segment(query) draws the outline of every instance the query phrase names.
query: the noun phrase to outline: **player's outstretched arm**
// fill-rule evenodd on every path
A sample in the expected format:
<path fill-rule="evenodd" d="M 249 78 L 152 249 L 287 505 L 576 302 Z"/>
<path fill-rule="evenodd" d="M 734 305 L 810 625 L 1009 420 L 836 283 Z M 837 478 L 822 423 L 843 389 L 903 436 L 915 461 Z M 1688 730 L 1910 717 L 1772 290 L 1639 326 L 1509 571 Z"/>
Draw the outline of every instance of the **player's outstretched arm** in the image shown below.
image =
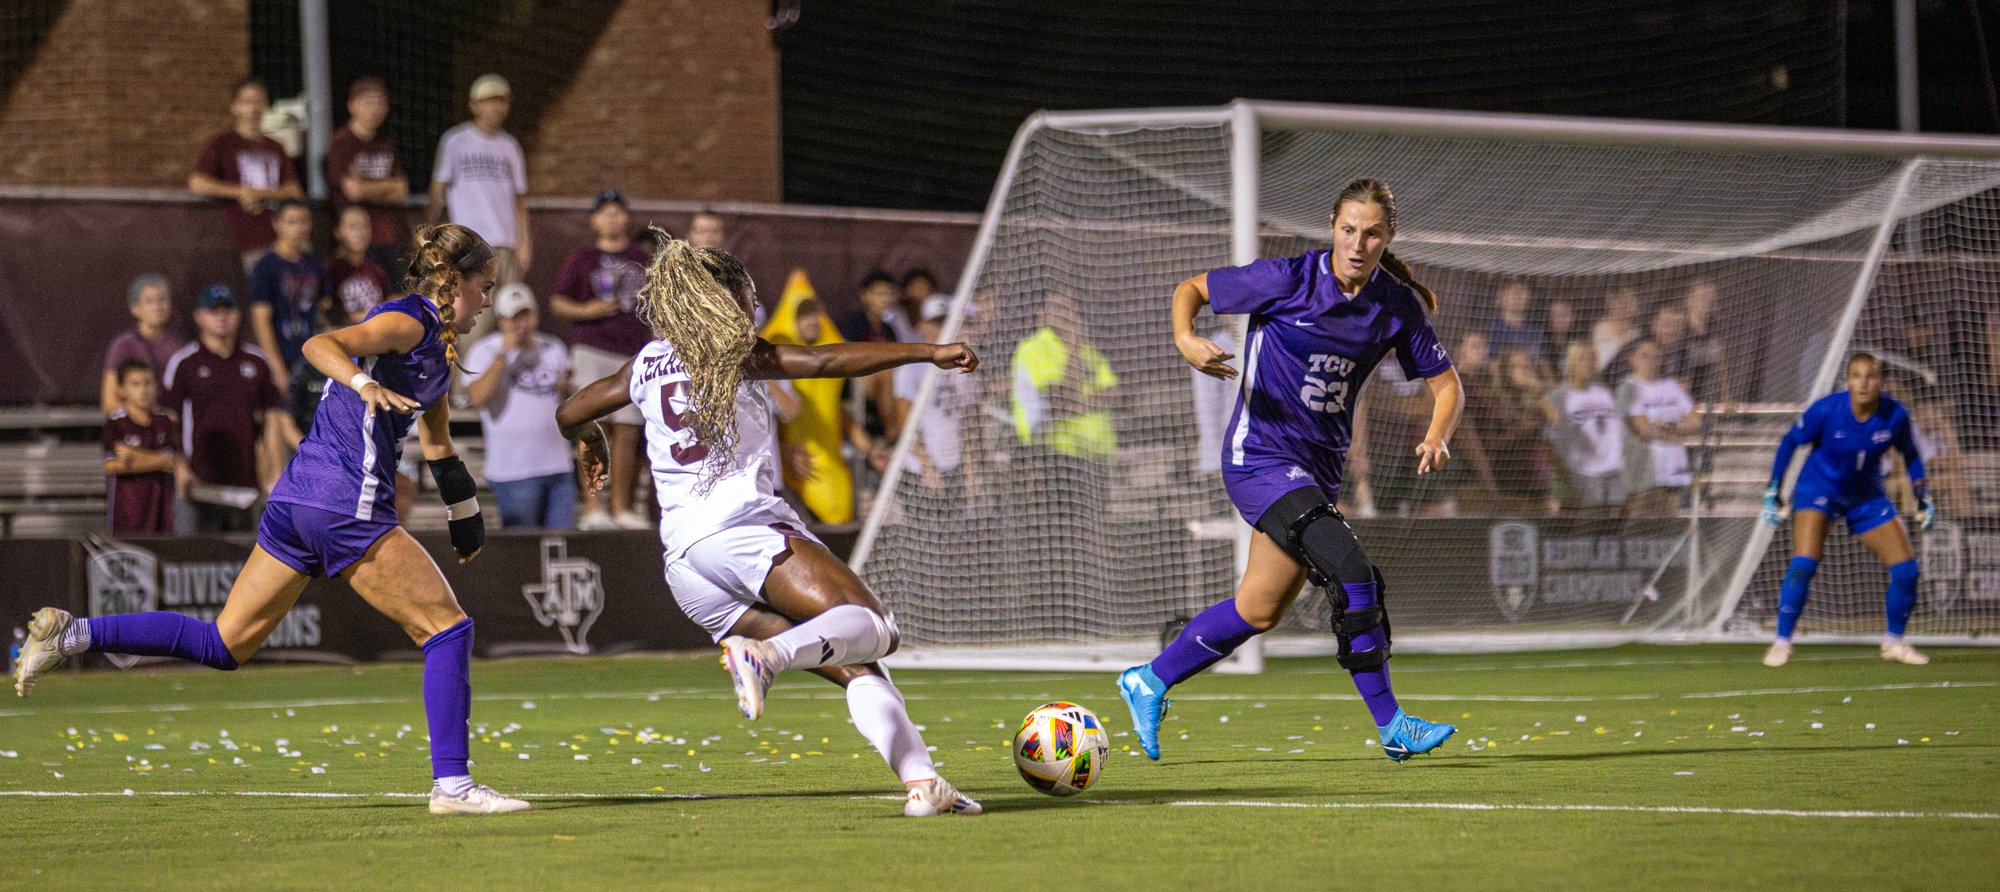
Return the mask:
<path fill-rule="evenodd" d="M 422 324 L 408 314 L 384 311 L 361 323 L 310 338 L 302 348 L 303 357 L 331 380 L 354 388 L 370 411 L 387 410 L 408 414 L 422 408 L 415 400 L 382 387 L 362 372 L 353 358 L 414 350 L 425 335 Z"/>
<path fill-rule="evenodd" d="M 1235 358 L 1207 339 L 1194 334 L 1193 324 L 1201 308 L 1209 304 L 1205 272 L 1185 280 L 1177 286 L 1172 300 L 1171 319 L 1176 347 L 1190 365 L 1207 375 L 1225 380 L 1236 377 L 1236 370 L 1226 364 L 1227 360 Z"/>
<path fill-rule="evenodd" d="M 605 437 L 596 420 L 630 404 L 629 383 L 634 360 L 627 360 L 616 373 L 587 385 L 575 392 L 558 407 L 556 420 L 564 436 L 577 444 L 579 465 L 587 493 L 594 494 L 608 481 L 609 460 Z"/>
<path fill-rule="evenodd" d="M 1424 440 L 1415 448 L 1419 458 L 1418 474 L 1423 474 L 1442 469 L 1450 457 L 1448 443 L 1459 425 L 1463 405 L 1462 386 L 1455 368 L 1448 368 L 1443 372 L 1426 379 L 1434 398 L 1433 418 Z"/>
<path fill-rule="evenodd" d="M 754 380 L 834 378 L 858 378 L 904 365 L 929 362 L 943 368 L 969 372 L 977 368 L 980 360 L 964 343 L 946 344 L 854 343 L 813 346 L 778 345 L 759 338 L 741 367 L 745 378 Z"/>

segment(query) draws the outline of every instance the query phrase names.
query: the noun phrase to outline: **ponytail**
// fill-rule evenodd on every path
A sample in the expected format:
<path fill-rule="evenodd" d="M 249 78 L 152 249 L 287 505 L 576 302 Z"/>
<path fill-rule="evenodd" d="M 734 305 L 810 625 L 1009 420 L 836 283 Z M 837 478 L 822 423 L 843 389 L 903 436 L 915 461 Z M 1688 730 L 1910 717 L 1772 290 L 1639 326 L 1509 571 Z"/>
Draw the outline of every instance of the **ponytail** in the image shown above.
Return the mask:
<path fill-rule="evenodd" d="M 442 326 L 440 337 L 445 345 L 447 361 L 456 367 L 460 359 L 456 343 L 458 335 L 455 325 L 456 299 L 466 273 L 483 268 L 493 255 L 491 249 L 477 233 L 462 225 L 446 223 L 424 228 L 416 233 L 414 250 L 407 271 L 406 287 L 428 298 L 437 306 Z"/>
<path fill-rule="evenodd" d="M 1385 221 L 1392 234 L 1397 226 L 1397 214 L 1394 197 L 1386 185 L 1377 180 L 1364 178 L 1351 182 L 1336 198 L 1333 214 L 1337 217 L 1343 204 L 1351 202 L 1378 205 L 1383 209 Z M 1379 263 L 1392 275 L 1418 294 L 1428 313 L 1436 313 L 1438 300 L 1436 294 L 1416 280 L 1407 264 L 1386 249 Z"/>

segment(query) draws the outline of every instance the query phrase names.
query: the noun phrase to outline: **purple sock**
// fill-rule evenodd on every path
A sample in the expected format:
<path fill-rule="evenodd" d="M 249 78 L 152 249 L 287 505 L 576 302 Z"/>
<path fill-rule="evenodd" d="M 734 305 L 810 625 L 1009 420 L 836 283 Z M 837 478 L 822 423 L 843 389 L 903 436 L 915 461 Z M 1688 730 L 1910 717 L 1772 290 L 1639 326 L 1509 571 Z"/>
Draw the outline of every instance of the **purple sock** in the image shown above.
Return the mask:
<path fill-rule="evenodd" d="M 469 755 L 468 732 L 470 702 L 469 663 L 473 642 L 473 622 L 468 618 L 433 636 L 422 645 L 425 655 L 423 693 L 428 722 L 434 777 L 440 778 L 467 775 Z"/>
<path fill-rule="evenodd" d="M 1378 727 L 1387 725 L 1400 709 L 1392 689 L 1386 665 L 1379 669 L 1351 672 L 1353 680 Z M 1342 584 L 1349 601 L 1348 610 L 1365 610 L 1374 606 L 1377 599 L 1377 585 L 1373 582 L 1358 584 Z M 1352 652 L 1365 652 L 1374 650 L 1381 646 L 1380 629 L 1355 635 L 1351 645 Z"/>
<path fill-rule="evenodd" d="M 142 613 L 77 619 L 87 624 L 91 641 L 88 651 L 153 656 L 169 656 L 196 662 L 224 671 L 238 669 L 238 664 L 224 643 L 215 624 L 200 621 L 179 613 L 159 611 Z"/>
<path fill-rule="evenodd" d="M 1175 640 L 1150 664 L 1155 674 L 1169 687 L 1197 674 L 1227 656 L 1259 631 L 1242 618 L 1232 597 L 1210 607 L 1190 621 Z"/>

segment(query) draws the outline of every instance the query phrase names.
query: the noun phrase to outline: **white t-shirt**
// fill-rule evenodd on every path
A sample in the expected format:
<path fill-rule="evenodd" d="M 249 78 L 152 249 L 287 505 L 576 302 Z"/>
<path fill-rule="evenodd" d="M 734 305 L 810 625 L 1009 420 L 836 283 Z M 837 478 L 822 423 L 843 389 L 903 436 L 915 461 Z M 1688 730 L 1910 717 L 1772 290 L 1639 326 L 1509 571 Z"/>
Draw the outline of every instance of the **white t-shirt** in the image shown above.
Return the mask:
<path fill-rule="evenodd" d="M 1598 477 L 1621 472 L 1623 468 L 1623 436 L 1625 425 L 1611 391 L 1602 384 L 1593 383 L 1586 389 L 1559 388 L 1552 394 L 1553 400 L 1570 435 L 1562 440 L 1559 447 L 1564 464 L 1572 473 L 1582 477 Z"/>
<path fill-rule="evenodd" d="M 1634 378 L 1628 379 L 1629 395 L 1628 415 L 1642 417 L 1655 424 L 1672 424 L 1680 421 L 1694 410 L 1694 403 L 1680 383 L 1672 378 L 1663 377 L 1644 383 Z M 1654 476 L 1651 486 L 1686 486 L 1692 482 L 1686 445 L 1676 442 L 1671 443 L 1655 441 L 1648 443 Z"/>
<path fill-rule="evenodd" d="M 447 184 L 446 201 L 451 221 L 471 228 L 494 247 L 515 247 L 518 243 L 515 197 L 526 193 L 524 154 L 516 138 L 503 131 L 489 136 L 468 121 L 449 130 L 441 137 L 433 179 Z"/>
<path fill-rule="evenodd" d="M 490 372 L 508 376 L 492 399 L 481 411 L 486 452 L 484 474 L 490 482 L 511 482 L 573 471 L 570 448 L 555 422 L 555 412 L 562 399 L 562 385 L 569 375 L 572 364 L 560 340 L 537 332 L 532 347 L 508 352 L 503 368 Z M 503 350 L 504 336 L 496 332 L 477 341 L 466 354 L 465 367 L 482 377 Z"/>
<path fill-rule="evenodd" d="M 960 466 L 963 451 L 960 422 L 967 403 L 966 375 L 957 372 L 940 370 L 928 407 L 922 409 L 918 423 L 919 439 L 908 455 L 905 468 L 907 472 L 921 473 L 923 468 L 914 451 L 916 446 L 921 446 L 938 472 L 948 472 Z M 929 363 L 916 363 L 895 368 L 892 388 L 896 398 L 912 402 L 913 408 L 925 374 L 936 366 Z"/>
<path fill-rule="evenodd" d="M 688 547 L 719 531 L 749 524 L 787 523 L 803 533 L 806 525 L 776 493 L 782 481 L 776 458 L 775 430 L 767 391 L 762 381 L 742 381 L 737 390 L 735 404 L 738 444 L 727 468 L 705 492 L 700 485 L 710 459 L 706 447 L 699 445 L 691 421 L 693 399 L 687 375 L 669 342 L 656 339 L 636 355 L 627 394 L 644 416 L 644 433 L 657 496 L 661 506 L 660 534 L 667 561 L 676 560 Z"/>

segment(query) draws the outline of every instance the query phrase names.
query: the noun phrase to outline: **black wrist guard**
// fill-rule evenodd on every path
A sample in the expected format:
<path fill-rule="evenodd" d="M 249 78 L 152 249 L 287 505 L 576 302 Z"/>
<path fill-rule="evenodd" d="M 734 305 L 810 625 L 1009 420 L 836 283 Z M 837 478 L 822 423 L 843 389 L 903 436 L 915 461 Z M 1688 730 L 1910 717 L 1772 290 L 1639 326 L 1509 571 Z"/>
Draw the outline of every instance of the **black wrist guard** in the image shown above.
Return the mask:
<path fill-rule="evenodd" d="M 477 486 L 462 460 L 455 456 L 428 462 L 442 499 L 446 505 L 452 544 L 461 561 L 471 559 L 484 545 L 484 528 L 477 499 Z"/>

